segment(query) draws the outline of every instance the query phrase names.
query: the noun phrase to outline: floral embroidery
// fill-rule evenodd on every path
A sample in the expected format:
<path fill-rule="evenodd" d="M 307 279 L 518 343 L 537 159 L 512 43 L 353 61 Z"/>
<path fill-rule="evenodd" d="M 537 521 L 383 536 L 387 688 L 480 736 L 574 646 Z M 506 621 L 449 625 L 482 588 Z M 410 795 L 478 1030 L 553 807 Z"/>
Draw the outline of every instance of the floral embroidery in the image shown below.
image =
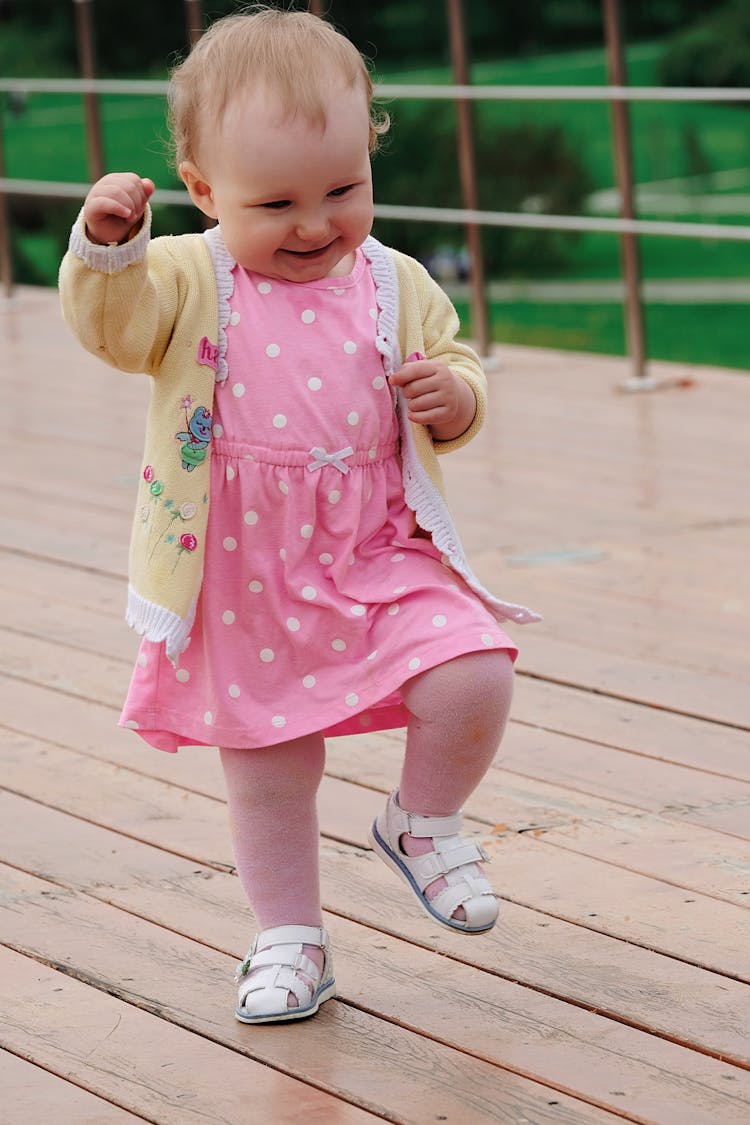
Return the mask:
<path fill-rule="evenodd" d="M 149 563 L 160 546 L 167 546 L 177 550 L 176 565 L 184 552 L 193 553 L 197 548 L 199 539 L 193 534 L 188 532 L 175 534 L 174 528 L 186 523 L 196 517 L 199 505 L 191 500 L 180 501 L 163 495 L 165 486 L 158 478 L 153 466 L 147 465 L 143 471 L 143 478 L 148 487 L 150 502 L 141 506 L 140 513 L 145 540 L 144 548 L 146 559 Z M 167 518 L 158 528 L 160 510 Z M 208 504 L 208 493 L 203 493 L 203 503 Z"/>

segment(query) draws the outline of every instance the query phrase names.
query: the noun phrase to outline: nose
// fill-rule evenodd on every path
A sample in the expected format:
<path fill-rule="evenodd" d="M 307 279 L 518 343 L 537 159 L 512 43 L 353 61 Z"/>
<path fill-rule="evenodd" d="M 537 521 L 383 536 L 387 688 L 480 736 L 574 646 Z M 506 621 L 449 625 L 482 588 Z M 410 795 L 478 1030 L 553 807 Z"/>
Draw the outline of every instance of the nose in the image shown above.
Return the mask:
<path fill-rule="evenodd" d="M 327 218 L 321 212 L 310 212 L 299 218 L 296 229 L 297 235 L 301 241 L 310 242 L 317 242 L 324 241 L 328 233 L 329 227 Z"/>

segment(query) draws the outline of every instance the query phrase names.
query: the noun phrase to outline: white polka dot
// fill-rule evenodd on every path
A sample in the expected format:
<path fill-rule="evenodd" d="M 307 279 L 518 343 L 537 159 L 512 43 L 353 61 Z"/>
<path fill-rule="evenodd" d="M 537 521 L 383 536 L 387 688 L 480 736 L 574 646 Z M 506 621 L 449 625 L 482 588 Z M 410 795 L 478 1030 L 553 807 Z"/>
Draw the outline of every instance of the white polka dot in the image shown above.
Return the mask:
<path fill-rule="evenodd" d="M 272 725 L 276 728 L 283 728 L 286 724 L 286 718 L 281 715 L 275 715 L 271 721 Z"/>
<path fill-rule="evenodd" d="M 178 682 L 183 683 L 187 683 L 190 678 L 190 674 L 188 670 L 184 668 L 181 668 L 176 671 L 176 678 Z"/>
<path fill-rule="evenodd" d="M 272 288 L 271 284 L 265 281 L 261 282 L 257 285 L 258 292 L 262 294 L 267 294 L 271 292 Z"/>
<path fill-rule="evenodd" d="M 354 554 L 351 554 L 348 559 L 348 564 L 351 568 L 355 563 L 355 558 Z"/>
<path fill-rule="evenodd" d="M 386 379 L 382 376 L 376 376 L 372 381 L 372 387 L 377 390 L 382 389 L 386 384 Z"/>
<path fill-rule="evenodd" d="M 355 616 L 361 617 L 366 614 L 366 607 L 359 604 L 357 604 L 350 607 L 350 613 Z"/>
<path fill-rule="evenodd" d="M 436 627 L 440 628 L 444 627 L 447 623 L 447 618 L 441 614 L 437 614 L 432 619 L 432 624 Z"/>
<path fill-rule="evenodd" d="M 306 524 L 301 527 L 300 532 L 301 538 L 308 539 L 312 537 L 314 530 L 314 526 L 310 524 Z"/>
<path fill-rule="evenodd" d="M 269 648 L 265 648 L 260 651 L 259 656 L 261 661 L 265 663 L 271 663 L 275 658 L 275 651 Z"/>
<path fill-rule="evenodd" d="M 345 697 L 345 701 L 348 706 L 352 707 L 357 705 L 359 701 L 359 696 L 355 693 L 350 693 Z"/>
<path fill-rule="evenodd" d="M 139 653 L 137 659 L 137 663 L 141 668 L 146 668 L 148 664 L 147 656 L 143 653 Z"/>
<path fill-rule="evenodd" d="M 322 565 L 328 565 L 332 564 L 334 560 L 332 554 L 325 552 L 320 554 L 318 560 Z"/>
<path fill-rule="evenodd" d="M 397 595 L 401 594 L 407 590 L 407 586 L 398 586 L 393 589 L 393 593 Z"/>
<path fill-rule="evenodd" d="M 286 561 L 287 554 L 285 548 L 280 548 L 279 552 L 279 556 L 282 561 Z"/>
<path fill-rule="evenodd" d="M 241 692 L 239 686 L 235 684 L 230 684 L 228 687 L 228 693 L 231 698 L 236 699 L 240 696 Z"/>
<path fill-rule="evenodd" d="M 225 610 L 222 615 L 222 620 L 224 624 L 229 625 L 233 624 L 236 619 L 235 613 L 231 610 Z"/>
<path fill-rule="evenodd" d="M 241 314 L 235 309 L 231 314 L 229 320 L 230 325 L 236 326 L 240 322 L 241 318 Z"/>
<path fill-rule="evenodd" d="M 421 660 L 415 657 L 410 660 L 408 664 L 408 668 L 412 671 L 416 671 L 421 665 Z"/>
<path fill-rule="evenodd" d="M 308 388 L 315 391 L 320 390 L 322 386 L 322 380 L 317 377 L 311 377 L 307 383 Z"/>
<path fill-rule="evenodd" d="M 366 659 L 370 661 L 374 660 L 377 657 L 378 653 L 378 649 L 374 650 L 369 654 L 368 655 Z"/>
<path fill-rule="evenodd" d="M 354 426 L 358 424 L 360 419 L 358 413 L 352 410 L 347 416 L 347 421 L 349 425 Z"/>
<path fill-rule="evenodd" d="M 279 480 L 278 485 L 279 489 L 283 495 L 288 495 L 289 491 L 289 487 L 287 483 L 283 480 Z"/>
<path fill-rule="evenodd" d="M 481 636 L 482 643 L 488 647 L 494 646 L 495 642 L 494 638 L 490 634 L 484 633 Z"/>
<path fill-rule="evenodd" d="M 211 725 L 213 721 L 213 716 L 211 711 L 206 711 L 204 715 L 204 721 L 205 725 Z"/>
<path fill-rule="evenodd" d="M 133 720 L 127 720 L 124 725 L 127 729 L 136 730 L 140 729 L 138 721 Z"/>
<path fill-rule="evenodd" d="M 369 310 L 369 314 L 372 319 L 377 319 L 377 317 L 378 313 L 376 308 L 370 308 Z"/>
<path fill-rule="evenodd" d="M 219 423 L 217 423 L 212 426 L 212 433 L 214 437 L 219 438 L 223 436 L 224 431 L 223 426 Z"/>
<path fill-rule="evenodd" d="M 306 585 L 308 586 L 303 587 L 301 593 L 303 598 L 308 601 L 313 600 L 317 597 L 317 592 L 316 588 L 310 585 Z"/>
<path fill-rule="evenodd" d="M 300 627 L 301 627 L 300 622 L 297 618 L 293 617 L 288 617 L 286 623 L 287 627 L 290 631 L 294 632 L 299 631 Z"/>
<path fill-rule="evenodd" d="M 347 648 L 346 642 L 340 638 L 335 638 L 331 643 L 331 647 L 338 652 L 344 652 Z"/>
<path fill-rule="evenodd" d="M 355 342 L 349 340 L 344 343 L 343 347 L 344 353 L 351 355 L 355 354 L 357 350 L 357 346 Z"/>
<path fill-rule="evenodd" d="M 328 495 L 328 499 L 331 504 L 335 504 L 339 502 L 341 498 L 341 492 L 338 490 L 332 490 Z"/>
<path fill-rule="evenodd" d="M 279 345 L 275 343 L 271 343 L 265 348 L 267 356 L 271 358 L 275 358 L 279 355 L 281 350 Z"/>
<path fill-rule="evenodd" d="M 230 536 L 223 539 L 223 546 L 225 550 L 229 552 L 234 551 L 237 547 L 237 540 Z"/>
<path fill-rule="evenodd" d="M 282 414 L 276 414 L 273 419 L 273 424 L 275 428 L 280 429 L 284 428 L 287 424 L 287 418 Z"/>
<path fill-rule="evenodd" d="M 332 292 L 336 295 L 343 295 L 344 291 L 344 289 L 336 287 L 330 287 Z"/>
<path fill-rule="evenodd" d="M 231 466 L 227 464 L 226 471 L 226 478 L 228 482 L 234 479 L 236 475 L 235 469 Z"/>
<path fill-rule="evenodd" d="M 262 592 L 264 588 L 262 583 L 258 580 L 253 580 L 248 584 L 248 588 L 250 592 L 254 593 L 258 593 Z"/>
<path fill-rule="evenodd" d="M 368 449 L 368 458 L 373 461 L 377 455 L 377 451 L 375 447 Z"/>
<path fill-rule="evenodd" d="M 313 688 L 316 684 L 316 677 L 313 675 L 306 675 L 302 680 L 302 685 L 307 689 Z"/>
<path fill-rule="evenodd" d="M 243 397 L 246 391 L 245 385 L 241 383 L 235 383 L 232 387 L 232 392 L 235 397 L 239 398 Z"/>
<path fill-rule="evenodd" d="M 395 563 L 399 562 L 404 560 L 405 556 L 403 553 L 399 552 L 391 556 L 391 561 Z"/>
<path fill-rule="evenodd" d="M 389 606 L 387 613 L 391 616 L 395 616 L 399 611 L 400 607 L 399 603 L 394 603 Z"/>
<path fill-rule="evenodd" d="M 243 519 L 246 525 L 252 526 L 258 523 L 259 516 L 257 512 L 253 510 L 248 510 L 244 515 Z"/>
<path fill-rule="evenodd" d="M 315 320 L 315 315 L 314 311 L 308 309 L 301 312 L 301 318 L 302 322 L 306 324 L 312 324 Z"/>

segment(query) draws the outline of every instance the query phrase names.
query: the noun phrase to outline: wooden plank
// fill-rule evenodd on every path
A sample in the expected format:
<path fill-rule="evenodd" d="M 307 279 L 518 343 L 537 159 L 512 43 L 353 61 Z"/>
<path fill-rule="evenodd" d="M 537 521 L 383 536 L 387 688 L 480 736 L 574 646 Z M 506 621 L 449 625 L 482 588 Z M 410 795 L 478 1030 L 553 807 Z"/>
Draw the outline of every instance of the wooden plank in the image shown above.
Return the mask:
<path fill-rule="evenodd" d="M 567 686 L 563 687 L 528 676 L 516 676 L 512 715 L 517 723 L 576 737 L 628 751 L 640 756 L 673 763 L 750 782 L 750 760 L 747 732 L 692 717 L 686 717 L 636 703 L 616 699 Z"/>
<path fill-rule="evenodd" d="M 332 1121 L 366 1125 L 382 1118 L 257 1061 L 247 1052 L 237 1053 L 232 1043 L 219 1045 L 133 1003 L 106 994 L 100 981 L 87 979 L 87 960 L 62 971 L 0 946 L 0 964 L 3 974 L 4 1037 L 12 1049 L 51 1071 L 77 1082 L 104 1098 L 115 1100 L 129 1111 L 103 1108 L 89 1119 L 91 1125 L 146 1120 L 165 1125 L 182 1125 L 190 1119 L 216 1125 L 247 1120 L 248 1105 L 263 1105 L 279 1125 L 294 1125 L 302 1119 L 325 1125 Z M 31 1112 L 17 1118 L 18 1125 L 26 1125 L 55 1113 L 59 1121 L 83 1125 L 86 1119 L 64 1114 L 65 1103 L 49 1102 L 39 1117 Z M 112 974 L 119 989 L 116 966 L 112 964 Z M 60 933 L 59 914 L 51 912 Z M 74 979 L 77 971 L 85 980 Z"/>
<path fill-rule="evenodd" d="M 747 929 L 748 913 L 739 907 L 693 891 L 688 893 L 668 883 L 546 845 L 529 833 L 484 836 L 485 844 L 499 860 L 496 878 L 504 895 L 513 901 L 740 979 L 750 979 L 750 946 Z M 7 766 L 6 788 L 188 857 L 228 870 L 232 865 L 223 802 L 184 790 L 175 801 L 175 786 L 59 748 L 46 747 L 20 736 L 4 735 L 0 743 Z M 338 785 L 330 777 L 321 788 L 319 805 L 323 833 L 360 847 L 366 847 L 366 830 L 382 804 L 382 796 L 370 790 Z M 79 776 L 86 776 L 88 785 L 80 786 Z"/>
<path fill-rule="evenodd" d="M 469 1052 L 480 1042 L 483 1057 L 614 1109 L 625 1103 L 632 1114 L 651 1116 L 656 1105 L 670 1105 L 677 1080 L 680 1088 L 679 1113 L 715 1113 L 712 1121 L 735 1109 L 735 1100 L 750 1092 L 750 1077 L 727 1066 L 729 1059 L 745 1059 L 748 1040 L 735 1021 L 750 990 L 729 983 L 736 995 L 716 994 L 722 1009 L 714 1021 L 706 996 L 706 980 L 695 981 L 702 987 L 685 990 L 684 997 L 702 997 L 694 1011 L 699 1017 L 701 1051 L 711 1050 L 721 1061 L 708 1066 L 705 1058 L 638 1030 L 610 1024 L 602 1017 L 449 959 L 441 952 L 427 952 L 335 916 L 329 916 L 339 980 L 347 982 L 346 1000 Z M 13 854 L 51 878 L 210 945 L 237 953 L 238 935 L 247 929 L 246 911 L 236 879 L 187 862 L 90 825 L 61 823 L 65 818 L 51 810 L 37 809 L 33 832 L 23 832 L 25 802 L 6 798 L 0 806 L 6 823 L 18 824 L 22 837 L 13 836 Z M 676 985 L 672 965 L 651 954 L 662 991 Z M 680 1012 L 681 1041 L 689 1042 L 690 1013 Z M 64 834 L 74 861 L 62 857 L 56 840 Z M 110 881 L 101 881 L 101 855 L 113 856 L 108 866 Z M 624 1103 L 612 1098 L 611 1089 L 623 1089 Z M 547 958 L 557 957 L 561 951 L 548 946 Z M 450 1004 L 450 996 L 461 995 L 461 1005 Z M 409 964 L 408 982 L 404 978 L 402 965 Z M 620 986 L 628 988 L 627 968 Z"/>
<path fill-rule="evenodd" d="M 90 1093 L 67 1080 L 4 1050 L 0 1050 L 0 1088 L 2 1092 L 2 1118 L 5 1125 L 23 1125 L 44 1120 L 52 1114 L 61 1123 L 69 1122 L 78 1125 L 136 1125 L 145 1119 Z"/>
<path fill-rule="evenodd" d="M 294 1074 L 317 1089 L 337 1092 L 339 1097 L 381 1116 L 410 1121 L 434 1120 L 438 1113 L 481 1124 L 505 1120 L 510 1123 L 527 1116 L 536 1122 L 614 1123 L 622 1118 L 482 1060 L 413 1033 L 394 1023 L 386 1023 L 339 1000 L 329 1001 L 314 1020 L 305 1022 L 303 1034 L 278 1035 L 278 1027 L 244 1028 L 233 1019 L 232 958 L 85 896 L 63 891 L 9 868 L 1 875 L 15 902 L 0 904 L 4 945 L 72 974 L 85 973 L 86 982 L 178 1026 L 197 1033 L 278 1070 Z"/>

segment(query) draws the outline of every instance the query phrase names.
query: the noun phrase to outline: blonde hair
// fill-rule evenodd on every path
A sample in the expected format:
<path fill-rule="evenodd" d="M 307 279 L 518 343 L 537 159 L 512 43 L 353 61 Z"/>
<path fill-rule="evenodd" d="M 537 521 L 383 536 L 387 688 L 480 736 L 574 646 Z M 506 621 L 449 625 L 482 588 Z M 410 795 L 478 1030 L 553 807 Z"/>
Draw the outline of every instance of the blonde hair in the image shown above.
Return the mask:
<path fill-rule="evenodd" d="M 375 152 L 379 136 L 387 131 L 390 123 L 387 113 L 373 106 L 373 84 L 364 58 L 352 43 L 325 20 L 308 12 L 275 9 L 266 5 L 254 5 L 245 11 L 219 19 L 202 35 L 185 60 L 172 71 L 168 98 L 174 162 L 197 161 L 202 123 L 216 123 L 237 94 L 256 87 L 276 94 L 285 117 L 299 114 L 322 129 L 325 125 L 325 107 L 333 79 L 351 88 L 360 85 L 365 92 L 370 113 L 369 150 Z"/>

